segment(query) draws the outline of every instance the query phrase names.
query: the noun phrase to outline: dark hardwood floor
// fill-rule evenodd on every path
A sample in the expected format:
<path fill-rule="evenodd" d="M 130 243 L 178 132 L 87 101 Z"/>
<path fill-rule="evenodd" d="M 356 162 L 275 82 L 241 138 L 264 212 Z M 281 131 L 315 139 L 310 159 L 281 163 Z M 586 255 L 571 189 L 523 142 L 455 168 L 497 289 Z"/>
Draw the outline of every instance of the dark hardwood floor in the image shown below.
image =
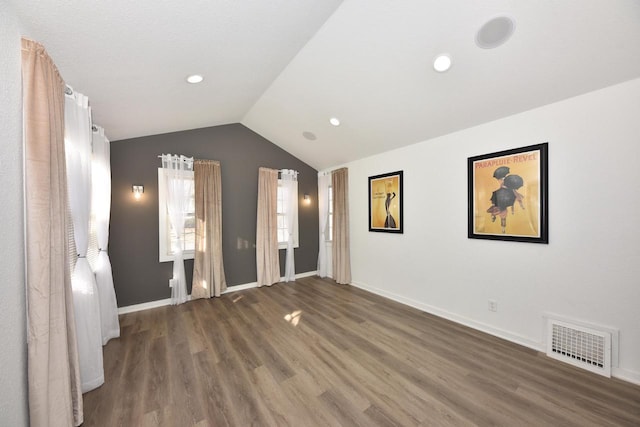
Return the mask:
<path fill-rule="evenodd" d="M 614 379 L 609 379 L 563 364 L 534 351 L 349 286 L 338 285 L 329 280 L 310 277 L 287 284 L 226 294 L 217 299 L 193 301 L 176 307 L 164 307 L 120 316 L 122 336 L 104 347 L 105 385 L 84 395 L 84 426 L 486 426 L 640 426 L 640 387 Z"/>

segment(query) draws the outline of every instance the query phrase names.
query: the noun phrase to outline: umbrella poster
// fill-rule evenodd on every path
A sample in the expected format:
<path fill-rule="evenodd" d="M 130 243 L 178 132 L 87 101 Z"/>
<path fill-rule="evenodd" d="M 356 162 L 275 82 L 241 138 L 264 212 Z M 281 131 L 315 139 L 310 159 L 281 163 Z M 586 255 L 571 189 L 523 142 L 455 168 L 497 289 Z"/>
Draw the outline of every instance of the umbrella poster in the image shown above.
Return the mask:
<path fill-rule="evenodd" d="M 548 143 L 535 145 L 492 153 L 468 158 L 468 238 L 541 243 L 548 243 L 547 203 L 548 199 Z"/>
<path fill-rule="evenodd" d="M 398 171 L 369 177 L 369 231 L 397 233 L 403 233 L 403 171 Z"/>

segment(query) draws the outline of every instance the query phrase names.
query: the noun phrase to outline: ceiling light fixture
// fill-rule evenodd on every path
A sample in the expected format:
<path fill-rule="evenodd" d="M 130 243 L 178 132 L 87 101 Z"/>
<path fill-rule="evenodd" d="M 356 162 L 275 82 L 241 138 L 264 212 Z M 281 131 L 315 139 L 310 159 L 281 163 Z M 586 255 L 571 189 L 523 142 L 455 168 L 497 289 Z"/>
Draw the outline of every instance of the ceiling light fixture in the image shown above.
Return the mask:
<path fill-rule="evenodd" d="M 331 117 L 329 121 L 331 125 L 336 126 L 336 127 L 340 125 L 340 120 L 338 118 L 334 117 Z"/>
<path fill-rule="evenodd" d="M 195 84 L 202 82 L 204 80 L 203 76 L 196 74 L 195 74 L 187 77 L 186 80 L 188 83 Z"/>
<path fill-rule="evenodd" d="M 448 70 L 451 66 L 452 62 L 450 56 L 447 54 L 439 54 L 435 59 L 433 65 L 434 69 L 438 72 L 444 72 Z"/>
<path fill-rule="evenodd" d="M 485 49 L 490 49 L 495 48 L 505 43 L 512 35 L 515 29 L 515 23 L 513 19 L 507 16 L 499 16 L 491 19 L 480 28 L 476 34 L 475 41 L 478 47 Z"/>

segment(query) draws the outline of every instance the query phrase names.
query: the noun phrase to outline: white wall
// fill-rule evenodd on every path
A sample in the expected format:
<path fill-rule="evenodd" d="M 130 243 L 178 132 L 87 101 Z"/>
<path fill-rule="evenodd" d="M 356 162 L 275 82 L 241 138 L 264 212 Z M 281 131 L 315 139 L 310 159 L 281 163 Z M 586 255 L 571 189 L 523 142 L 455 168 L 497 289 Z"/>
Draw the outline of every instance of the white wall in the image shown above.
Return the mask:
<path fill-rule="evenodd" d="M 22 129 L 20 59 L 20 24 L 8 5 L 3 5 L 0 11 L 0 111 L 0 182 L 2 206 L 0 210 L 0 283 L 0 325 L 2 330 L 0 345 L 0 426 L 23 426 L 28 425 L 26 371 L 26 337 L 23 239 L 22 156 Z"/>
<path fill-rule="evenodd" d="M 349 170 L 352 273 L 354 284 L 539 350 L 544 350 L 543 314 L 548 312 L 620 330 L 619 368 L 612 372 L 617 376 L 640 384 L 640 192 L 640 83 L 638 79 L 476 127 L 347 164 Z M 467 157 L 543 142 L 549 142 L 549 245 L 467 239 Z M 404 235 L 368 232 L 367 176 L 404 170 Z M 496 299 L 498 312 L 488 312 L 488 299 Z"/>

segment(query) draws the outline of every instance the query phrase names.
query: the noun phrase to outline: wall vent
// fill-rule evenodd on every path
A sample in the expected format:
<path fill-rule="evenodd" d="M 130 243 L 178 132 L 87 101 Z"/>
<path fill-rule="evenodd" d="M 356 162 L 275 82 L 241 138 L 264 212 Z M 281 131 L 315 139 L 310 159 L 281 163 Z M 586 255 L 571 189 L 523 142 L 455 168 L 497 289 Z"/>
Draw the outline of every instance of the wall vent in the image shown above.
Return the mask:
<path fill-rule="evenodd" d="M 551 357 L 607 377 L 611 377 L 611 332 L 599 330 L 554 319 L 548 319 L 547 340 L 547 355 Z"/>

